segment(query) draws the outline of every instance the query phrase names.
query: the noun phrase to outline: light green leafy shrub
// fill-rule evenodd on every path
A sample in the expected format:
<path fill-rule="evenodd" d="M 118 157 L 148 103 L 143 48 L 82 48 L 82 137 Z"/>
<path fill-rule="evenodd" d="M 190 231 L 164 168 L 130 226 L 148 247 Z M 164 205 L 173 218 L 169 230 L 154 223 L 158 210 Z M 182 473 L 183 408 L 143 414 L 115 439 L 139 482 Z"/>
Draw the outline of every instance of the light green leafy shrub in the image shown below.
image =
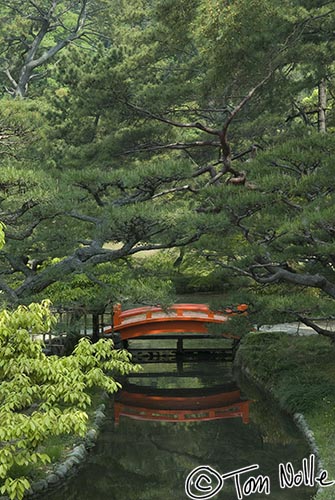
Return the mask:
<path fill-rule="evenodd" d="M 86 410 L 91 403 L 90 390 L 94 386 L 111 393 L 116 392 L 121 385 L 111 376 L 117 373 L 124 374 L 140 369 L 130 363 L 130 354 L 123 350 L 114 350 L 111 340 L 101 340 L 94 345 L 86 338 L 80 340 L 72 355 L 66 357 L 46 356 L 43 352 L 41 343 L 32 339 L 32 335 L 37 335 L 48 331 L 55 321 L 49 310 L 49 302 L 45 301 L 40 304 L 33 303 L 27 307 L 21 305 L 14 311 L 2 310 L 0 314 L 0 492 L 9 496 L 11 500 L 22 499 L 25 491 L 30 487 L 29 480 L 25 477 L 12 477 L 11 471 L 19 466 L 25 467 L 31 464 L 44 464 L 50 461 L 50 457 L 45 453 L 41 453 L 40 447 L 47 437 L 73 433 L 83 436 L 86 430 L 87 416 Z"/>

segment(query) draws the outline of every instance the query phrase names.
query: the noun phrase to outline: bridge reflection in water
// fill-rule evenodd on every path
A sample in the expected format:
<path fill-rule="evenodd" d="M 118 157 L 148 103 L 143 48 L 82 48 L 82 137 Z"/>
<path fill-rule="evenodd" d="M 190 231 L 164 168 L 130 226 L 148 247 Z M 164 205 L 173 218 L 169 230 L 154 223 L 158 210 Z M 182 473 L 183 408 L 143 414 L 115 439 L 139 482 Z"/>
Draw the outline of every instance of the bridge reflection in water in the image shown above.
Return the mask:
<path fill-rule="evenodd" d="M 259 464 L 261 473 L 271 478 L 271 500 L 310 500 L 313 493 L 310 488 L 295 488 L 283 490 L 278 485 L 278 464 L 291 462 L 296 470 L 301 464 L 301 459 L 310 452 L 301 435 L 287 416 L 280 413 L 272 401 L 265 400 L 262 394 L 243 382 L 241 392 L 235 383 L 231 362 L 147 363 L 142 373 L 132 373 L 123 382 L 124 390 L 117 395 L 115 403 L 117 426 L 108 418 L 96 446 L 88 456 L 84 465 L 73 478 L 56 491 L 48 493 L 47 500 L 159 500 L 180 500 L 185 498 L 185 479 L 195 467 L 206 464 L 223 473 L 254 464 Z M 251 417 L 248 425 L 243 424 L 243 416 L 233 415 L 233 407 L 238 410 L 238 402 L 250 403 L 250 399 L 254 399 L 249 409 Z M 215 498 L 229 500 L 237 500 L 234 481 L 230 479 L 225 483 L 224 491 Z M 215 419 L 210 412 L 225 408 Z M 248 394 L 248 399 L 244 402 L 243 394 Z M 113 406 L 109 415 L 113 417 Z M 252 498 L 266 498 L 256 495 Z M 242 483 L 248 476 L 243 476 Z"/>
<path fill-rule="evenodd" d="M 136 377 L 140 380 L 139 385 L 128 381 L 124 383 L 121 391 L 115 396 L 114 409 L 114 422 L 118 424 L 122 416 L 138 420 L 147 420 L 169 422 L 190 422 L 207 421 L 231 418 L 241 418 L 244 424 L 249 423 L 249 406 L 252 401 L 241 397 L 241 391 L 234 382 L 229 382 L 222 385 L 211 385 L 203 387 L 180 387 L 179 375 L 185 377 L 185 373 L 174 373 L 175 387 L 161 388 L 144 385 L 137 373 Z M 164 373 L 160 373 L 160 386 L 169 385 L 165 379 L 169 380 L 168 376 L 164 377 Z M 144 378 L 151 373 L 143 373 Z"/>

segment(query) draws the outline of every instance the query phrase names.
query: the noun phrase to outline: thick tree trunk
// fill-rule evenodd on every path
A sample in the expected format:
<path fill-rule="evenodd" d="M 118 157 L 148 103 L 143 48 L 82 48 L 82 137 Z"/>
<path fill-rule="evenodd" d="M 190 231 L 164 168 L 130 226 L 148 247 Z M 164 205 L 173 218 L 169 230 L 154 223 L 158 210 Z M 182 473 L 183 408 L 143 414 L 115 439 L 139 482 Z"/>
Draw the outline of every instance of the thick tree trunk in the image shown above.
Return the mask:
<path fill-rule="evenodd" d="M 320 133 L 326 133 L 326 115 L 327 101 L 326 84 L 325 79 L 322 79 L 318 87 L 318 129 Z"/>
<path fill-rule="evenodd" d="M 25 79 L 22 79 L 22 81 L 20 81 L 14 90 L 13 97 L 16 98 L 22 98 L 26 97 L 27 92 L 28 88 L 28 84 L 29 78 Z"/>

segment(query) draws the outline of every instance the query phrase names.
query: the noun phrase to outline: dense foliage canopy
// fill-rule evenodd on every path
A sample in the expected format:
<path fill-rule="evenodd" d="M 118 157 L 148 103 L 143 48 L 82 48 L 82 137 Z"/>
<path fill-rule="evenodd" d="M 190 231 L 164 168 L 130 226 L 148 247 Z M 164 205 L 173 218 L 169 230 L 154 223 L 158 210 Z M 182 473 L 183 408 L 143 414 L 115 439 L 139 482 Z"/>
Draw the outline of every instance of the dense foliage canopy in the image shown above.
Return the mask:
<path fill-rule="evenodd" d="M 330 315 L 335 294 L 334 258 L 333 173 L 334 10 L 331 1 L 287 0 L 250 0 L 219 2 L 215 0 L 76 2 L 37 0 L 33 2 L 1 2 L 0 15 L 6 22 L 0 34 L 2 41 L 3 94 L 0 101 L 1 151 L 0 216 L 6 226 L 7 243 L 1 254 L 0 268 L 2 297 L 11 303 L 25 303 L 55 293 L 59 300 L 68 287 L 70 297 L 74 279 L 91 285 L 93 297 L 102 293 L 99 307 L 120 297 L 131 300 L 139 283 L 143 300 L 148 289 L 158 290 L 150 295 L 153 302 L 163 300 L 158 280 L 147 260 L 130 258 L 142 251 L 187 247 L 182 256 L 199 255 L 219 268 L 224 280 L 235 285 L 236 295 L 249 294 L 259 323 L 280 317 L 301 319 L 311 324 L 312 318 Z M 123 283 L 135 284 L 122 294 Z"/>
<path fill-rule="evenodd" d="M 1 82 L 0 111 L 0 221 L 4 223 L 6 244 L 0 251 L 0 286 L 2 307 L 22 304 L 18 310 L 1 312 L 0 352 L 1 356 L 0 478 L 9 477 L 12 466 L 47 459 L 36 450 L 42 434 L 76 430 L 82 432 L 89 395 L 83 389 L 94 384 L 112 391 L 117 387 L 98 366 L 103 358 L 107 368 L 128 367 L 128 358 L 114 352 L 103 341 L 92 346 L 83 340 L 72 356 L 62 359 L 47 358 L 29 335 L 51 322 L 44 305 L 26 305 L 47 297 L 55 303 L 102 312 L 107 304 L 119 301 L 154 303 L 168 301 L 174 271 L 200 273 L 206 265 L 220 278 L 223 291 L 229 287 L 229 301 L 249 302 L 254 324 L 297 318 L 332 338 L 333 333 L 314 324 L 314 317 L 331 317 L 335 294 L 334 201 L 334 57 L 335 9 L 330 0 L 151 0 L 99 0 L 0 0 Z M 2 490 L 19 497 L 28 485 L 23 480 L 6 481 Z M 31 415 L 26 413 L 33 403 L 37 407 Z"/>

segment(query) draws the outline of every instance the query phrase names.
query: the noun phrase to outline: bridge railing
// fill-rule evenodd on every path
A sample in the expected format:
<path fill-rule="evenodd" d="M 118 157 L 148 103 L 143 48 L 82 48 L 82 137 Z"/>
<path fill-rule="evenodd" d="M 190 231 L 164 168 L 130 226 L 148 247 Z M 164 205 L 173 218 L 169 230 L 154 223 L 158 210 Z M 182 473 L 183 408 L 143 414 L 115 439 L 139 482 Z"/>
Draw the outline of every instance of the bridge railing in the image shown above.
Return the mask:
<path fill-rule="evenodd" d="M 123 311 L 122 310 L 121 304 L 116 304 L 113 309 L 114 314 L 113 317 L 113 324 L 114 328 L 118 326 L 122 325 L 123 321 L 131 318 L 135 318 L 139 316 L 144 316 L 143 320 L 149 320 L 153 318 L 153 314 L 161 312 L 165 314 L 172 314 L 176 317 L 192 317 L 192 313 L 202 313 L 206 315 L 208 319 L 214 318 L 215 315 L 225 315 L 230 316 L 238 314 L 245 314 L 248 308 L 247 304 L 240 304 L 235 307 L 227 307 L 223 310 L 219 311 L 212 311 L 207 304 L 179 304 L 175 304 L 169 308 L 165 309 L 159 306 L 145 306 Z"/>

